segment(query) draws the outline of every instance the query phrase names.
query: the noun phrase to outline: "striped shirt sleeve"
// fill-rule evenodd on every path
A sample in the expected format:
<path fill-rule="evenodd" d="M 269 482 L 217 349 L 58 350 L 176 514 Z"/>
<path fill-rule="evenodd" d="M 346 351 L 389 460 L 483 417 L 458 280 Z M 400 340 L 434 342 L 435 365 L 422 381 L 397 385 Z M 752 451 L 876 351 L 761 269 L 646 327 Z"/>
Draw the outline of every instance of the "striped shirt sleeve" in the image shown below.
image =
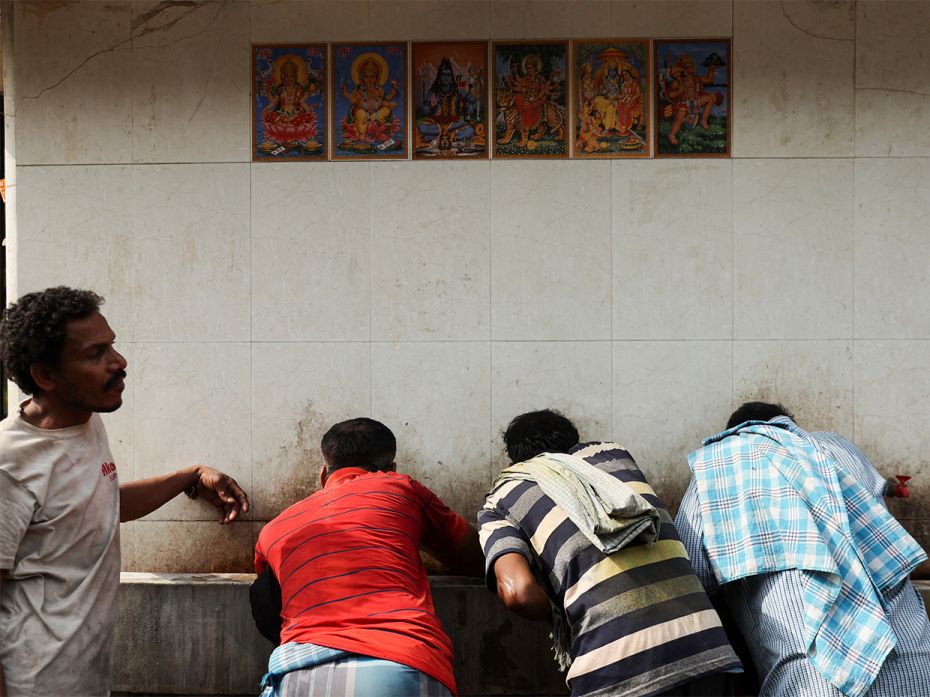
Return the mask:
<path fill-rule="evenodd" d="M 526 540 L 519 529 L 504 516 L 498 510 L 493 503 L 486 502 L 484 506 L 478 513 L 478 526 L 479 538 L 486 561 L 486 583 L 489 590 L 496 591 L 496 577 L 494 571 L 494 565 L 497 559 L 507 553 L 519 553 L 525 558 L 532 568 L 535 564 L 534 556 Z"/>

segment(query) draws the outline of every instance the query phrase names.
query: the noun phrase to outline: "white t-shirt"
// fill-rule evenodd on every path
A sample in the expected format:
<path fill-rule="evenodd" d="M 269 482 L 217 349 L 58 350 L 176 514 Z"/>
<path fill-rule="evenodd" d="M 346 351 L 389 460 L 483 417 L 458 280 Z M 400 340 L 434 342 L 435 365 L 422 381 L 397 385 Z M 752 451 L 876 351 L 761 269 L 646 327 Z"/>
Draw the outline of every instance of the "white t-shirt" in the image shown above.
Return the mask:
<path fill-rule="evenodd" d="M 57 430 L 40 429 L 29 424 L 17 413 L 0 422 L 0 664 L 3 668 L 9 697 L 97 696 L 109 694 L 109 651 L 116 618 L 120 563 L 119 532 L 119 482 L 104 427 L 97 413 L 85 424 Z"/>

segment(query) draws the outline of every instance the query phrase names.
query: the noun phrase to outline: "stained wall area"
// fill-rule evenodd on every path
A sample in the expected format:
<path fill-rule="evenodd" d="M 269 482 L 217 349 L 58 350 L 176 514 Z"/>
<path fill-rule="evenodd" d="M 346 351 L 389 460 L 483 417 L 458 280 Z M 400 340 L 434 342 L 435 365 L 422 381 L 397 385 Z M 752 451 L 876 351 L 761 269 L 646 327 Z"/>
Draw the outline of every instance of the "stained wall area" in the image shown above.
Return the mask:
<path fill-rule="evenodd" d="M 399 440 L 398 463 L 470 519 L 504 458 L 498 434 L 513 415 L 551 405 L 574 417 L 586 439 L 616 439 L 627 446 L 673 507 L 687 484 L 686 454 L 720 429 L 734 406 L 749 398 L 782 400 L 805 428 L 834 430 L 856 441 L 884 474 L 913 474 L 912 498 L 895 509 L 926 547 L 930 545 L 930 469 L 925 446 L 930 396 L 930 2 L 861 1 L 370 1 L 216 0 L 203 2 L 7 1 L 3 8 L 7 175 L 14 182 L 7 208 L 10 297 L 58 283 L 93 288 L 107 297 L 105 312 L 130 363 L 125 405 L 106 419 L 121 478 L 143 477 L 197 461 L 229 470 L 254 498 L 251 519 L 222 530 L 205 505 L 181 499 L 123 529 L 124 569 L 151 571 L 237 571 L 249 569 L 252 544 L 263 522 L 314 488 L 319 468 L 318 441 L 329 423 L 366 414 L 391 425 Z M 711 159 L 251 164 L 250 160 L 250 43 L 373 40 L 597 38 L 608 37 L 732 37 L 733 158 Z"/>

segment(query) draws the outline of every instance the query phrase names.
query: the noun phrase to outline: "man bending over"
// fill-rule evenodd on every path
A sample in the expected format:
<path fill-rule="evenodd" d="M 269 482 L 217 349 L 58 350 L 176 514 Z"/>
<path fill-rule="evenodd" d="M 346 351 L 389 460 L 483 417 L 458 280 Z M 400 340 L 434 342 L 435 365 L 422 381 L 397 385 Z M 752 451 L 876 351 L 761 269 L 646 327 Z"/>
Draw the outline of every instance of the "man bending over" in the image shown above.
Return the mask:
<path fill-rule="evenodd" d="M 486 557 L 487 582 L 509 609 L 529 619 L 554 619 L 557 657 L 562 667 L 569 666 L 567 680 L 572 696 L 728 695 L 730 680 L 721 672 L 740 668 L 718 617 L 693 571 L 668 513 L 626 450 L 614 443 L 580 443 L 576 427 L 560 413 L 546 410 L 519 415 L 509 424 L 503 437 L 510 460 L 517 464 L 502 471 L 478 516 L 481 543 Z"/>
<path fill-rule="evenodd" d="M 855 445 L 833 433 L 803 431 L 781 405 L 750 401 L 733 413 L 724 432 L 709 438 L 688 459 L 694 475 L 675 521 L 698 576 L 711 594 L 721 593 L 749 647 L 761 681 L 761 696 L 800 695 L 807 697 L 914 697 L 930 695 L 930 623 L 922 600 L 907 576 L 927 555 L 886 510 L 882 497 L 885 481 Z"/>
<path fill-rule="evenodd" d="M 264 694 L 294 697 L 404 697 L 411 695 L 439 696 L 455 694 L 451 644 L 436 615 L 425 570 L 418 551 L 424 547 L 457 573 L 481 576 L 482 559 L 476 531 L 419 482 L 396 471 L 394 434 L 383 424 L 365 417 L 335 424 L 322 438 L 321 448 L 325 464 L 320 477 L 322 489 L 285 510 L 262 529 L 256 547 L 255 564 L 258 575 L 271 574 L 280 586 L 281 645 L 271 654 Z"/>

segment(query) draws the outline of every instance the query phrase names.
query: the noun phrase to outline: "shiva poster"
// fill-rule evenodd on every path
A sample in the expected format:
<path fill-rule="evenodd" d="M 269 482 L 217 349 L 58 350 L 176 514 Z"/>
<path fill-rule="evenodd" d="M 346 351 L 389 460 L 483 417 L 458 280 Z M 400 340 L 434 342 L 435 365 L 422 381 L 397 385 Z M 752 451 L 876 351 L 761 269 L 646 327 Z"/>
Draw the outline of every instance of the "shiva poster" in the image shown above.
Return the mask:
<path fill-rule="evenodd" d="M 408 151 L 406 101 L 407 47 L 406 42 L 390 43 L 351 43 L 333 44 L 332 73 L 334 137 L 332 143 L 332 159 L 406 159 Z"/>
<path fill-rule="evenodd" d="M 648 157 L 650 140 L 649 127 L 649 80 L 652 72 L 649 66 L 650 53 L 647 39 L 618 39 L 573 42 L 573 65 L 572 96 L 574 109 L 573 156 L 580 158 L 595 158 Z"/>
<path fill-rule="evenodd" d="M 568 153 L 566 87 L 568 48 L 568 41 L 536 41 L 532 42 L 492 42 L 492 55 L 494 74 L 493 94 L 496 113 L 494 124 L 494 157 L 508 158 L 519 157 L 566 157 Z"/>
<path fill-rule="evenodd" d="M 253 129 L 252 161 L 286 160 L 290 161 L 325 160 L 327 129 L 326 59 L 327 55 L 325 44 L 304 44 L 300 45 L 253 45 Z"/>
<path fill-rule="evenodd" d="M 684 156 L 725 157 L 730 156 L 731 125 L 732 121 L 730 75 L 730 39 L 693 39 L 689 40 L 656 40 L 654 44 L 656 72 L 655 157 L 680 157 Z"/>
<path fill-rule="evenodd" d="M 487 138 L 488 82 L 487 78 L 488 46 L 487 41 L 456 43 L 412 43 L 413 83 L 412 87 L 413 115 L 415 121 L 413 159 L 460 158 L 482 159 L 488 157 Z"/>

